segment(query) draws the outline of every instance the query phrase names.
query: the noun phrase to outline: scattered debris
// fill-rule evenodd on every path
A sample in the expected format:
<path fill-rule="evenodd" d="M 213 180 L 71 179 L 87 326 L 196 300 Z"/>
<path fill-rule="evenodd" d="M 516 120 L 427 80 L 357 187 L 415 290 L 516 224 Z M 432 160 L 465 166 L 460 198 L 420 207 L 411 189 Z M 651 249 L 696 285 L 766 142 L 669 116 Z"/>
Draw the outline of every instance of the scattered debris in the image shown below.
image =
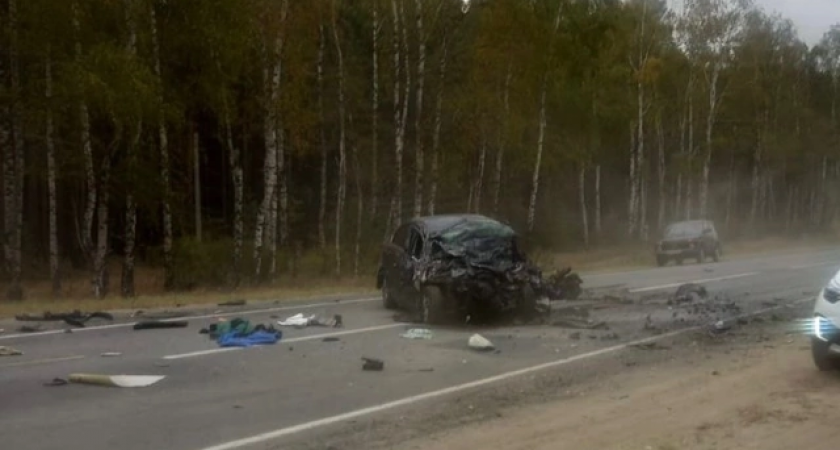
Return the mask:
<path fill-rule="evenodd" d="M 581 329 L 594 330 L 599 329 L 608 330 L 609 326 L 603 321 L 594 322 L 589 320 L 570 318 L 559 318 L 552 321 L 551 325 L 557 327 L 577 329 Z"/>
<path fill-rule="evenodd" d="M 247 301 L 243 299 L 237 299 L 239 300 L 234 300 L 218 303 L 217 307 L 218 306 L 242 306 L 246 305 Z"/>
<path fill-rule="evenodd" d="M 612 332 L 614 333 L 609 333 L 601 336 L 601 340 L 616 340 L 620 339 L 620 336 L 616 333 Z"/>
<path fill-rule="evenodd" d="M 693 283 L 687 283 L 678 287 L 678 288 L 673 297 L 668 302 L 669 305 L 676 305 L 684 303 L 690 303 L 708 298 L 708 292 L 704 286 Z"/>
<path fill-rule="evenodd" d="M 133 330 L 161 329 L 180 328 L 184 328 L 188 326 L 188 322 L 184 320 L 179 321 L 175 321 L 149 320 L 137 322 L 133 326 Z"/>
<path fill-rule="evenodd" d="M 24 333 L 33 333 L 42 331 L 42 329 L 40 325 L 32 326 L 26 325 L 24 325 L 20 327 L 19 326 L 18 331 Z"/>
<path fill-rule="evenodd" d="M 100 354 L 101 357 L 118 357 L 122 355 L 122 353 L 120 352 L 105 352 Z"/>
<path fill-rule="evenodd" d="M 414 328 L 406 331 L 405 333 L 401 334 L 401 337 L 409 339 L 420 339 L 429 340 L 433 338 L 433 334 L 431 330 L 427 329 L 418 328 Z"/>
<path fill-rule="evenodd" d="M 138 310 L 131 314 L 132 319 L 133 318 L 141 315 L 148 320 L 158 320 L 171 319 L 183 317 L 190 315 L 186 312 L 166 311 L 154 312 L 149 314 L 145 314 L 142 310 Z"/>
<path fill-rule="evenodd" d="M 340 341 L 340 338 L 336 337 L 325 337 L 321 340 L 324 342 L 336 342 Z"/>
<path fill-rule="evenodd" d="M 371 358 L 363 357 L 362 359 L 364 362 L 362 368 L 363 371 L 382 371 L 384 368 L 384 363 L 382 360 Z"/>
<path fill-rule="evenodd" d="M 711 372 L 711 375 L 716 376 L 718 376 L 720 373 L 716 370 L 715 370 Z"/>
<path fill-rule="evenodd" d="M 128 388 L 137 387 L 146 387 L 161 381 L 165 376 L 129 375 L 112 375 L 92 374 L 78 373 L 68 375 L 68 381 L 72 383 Z"/>
<path fill-rule="evenodd" d="M 631 347 L 643 350 L 669 350 L 671 347 L 663 345 L 656 342 L 650 342 L 648 343 L 633 344 L 629 346 Z"/>
<path fill-rule="evenodd" d="M 14 348 L 5 346 L 0 346 L 0 356 L 19 356 L 24 354 L 23 352 Z"/>
<path fill-rule="evenodd" d="M 468 341 L 468 346 L 472 349 L 480 351 L 486 351 L 493 350 L 494 346 L 491 341 L 490 341 L 479 334 L 473 334 Z"/>
<path fill-rule="evenodd" d="M 722 320 L 718 320 L 712 324 L 708 329 L 709 334 L 712 336 L 718 336 L 726 333 L 732 329 L 732 325 L 727 323 Z"/>
<path fill-rule="evenodd" d="M 301 328 L 312 326 L 317 326 L 337 328 L 343 327 L 343 320 L 342 316 L 338 314 L 334 315 L 332 319 L 328 320 L 323 320 L 314 315 L 306 316 L 301 313 L 300 313 L 277 322 L 278 325 L 283 326 L 291 326 Z"/>
<path fill-rule="evenodd" d="M 98 318 L 110 321 L 114 320 L 113 314 L 105 312 L 82 313 L 79 309 L 74 311 L 65 313 L 52 313 L 48 311 L 40 315 L 21 314 L 14 317 L 18 321 L 63 321 L 69 325 L 77 327 L 85 327 L 86 322 L 94 318 Z"/>
<path fill-rule="evenodd" d="M 575 340 L 579 340 L 581 336 L 581 332 L 574 332 L 569 334 L 569 338 Z"/>
<path fill-rule="evenodd" d="M 266 326 L 262 324 L 254 325 L 250 323 L 247 319 L 237 317 L 230 320 L 221 321 L 199 331 L 202 334 L 208 334 L 210 338 L 215 340 L 220 347 L 248 347 L 256 345 L 272 345 L 279 341 L 282 337 L 282 331 L 276 329 L 271 325 Z"/>
<path fill-rule="evenodd" d="M 60 378 L 54 378 L 54 379 L 48 382 L 43 383 L 43 386 L 51 387 L 56 386 L 60 386 L 67 385 L 68 381 L 64 379 Z"/>

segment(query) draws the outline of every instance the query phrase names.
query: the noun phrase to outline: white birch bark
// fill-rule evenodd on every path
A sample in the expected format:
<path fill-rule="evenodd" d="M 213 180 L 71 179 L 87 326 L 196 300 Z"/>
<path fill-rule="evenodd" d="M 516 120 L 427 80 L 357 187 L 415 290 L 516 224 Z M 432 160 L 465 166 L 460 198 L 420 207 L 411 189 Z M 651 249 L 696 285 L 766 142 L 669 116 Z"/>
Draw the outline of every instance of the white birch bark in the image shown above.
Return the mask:
<path fill-rule="evenodd" d="M 154 71 L 158 85 L 158 109 L 157 114 L 158 128 L 159 161 L 161 173 L 162 195 L 161 204 L 163 228 L 163 253 L 164 275 L 164 288 L 169 291 L 173 286 L 173 258 L 172 254 L 173 238 L 173 231 L 171 207 L 171 194 L 168 138 L 164 112 L 163 85 L 161 70 L 156 10 L 154 4 L 150 4 L 150 16 Z"/>
<path fill-rule="evenodd" d="M 279 198 L 278 212 L 279 230 L 278 228 L 279 239 L 278 243 L 281 247 L 285 247 L 288 243 L 289 231 L 289 222 L 288 193 L 289 189 L 288 176 L 290 172 L 287 167 L 287 143 L 285 130 L 281 124 L 278 128 L 279 143 L 278 148 L 278 159 L 277 163 L 279 182 L 279 190 L 278 194 Z"/>
<path fill-rule="evenodd" d="M 403 93 L 402 111 L 400 121 L 400 155 L 404 154 L 405 143 L 408 120 L 412 80 L 411 73 L 411 64 L 409 52 L 409 48 L 408 29 L 406 23 L 405 4 L 405 0 L 400 1 L 400 9 L 399 13 L 400 17 L 402 36 L 402 50 L 405 81 Z M 404 217 L 403 204 L 403 181 L 401 176 L 398 185 L 397 213 L 400 220 Z M 402 162 L 400 165 L 402 171 Z"/>
<path fill-rule="evenodd" d="M 381 26 L 379 18 L 379 0 L 373 0 L 373 23 L 372 40 L 373 44 L 372 55 L 372 103 L 371 132 L 372 136 L 371 157 L 371 171 L 370 192 L 371 196 L 370 209 L 370 215 L 374 220 L 378 211 L 378 204 L 380 197 L 378 158 L 379 130 L 379 52 L 379 37 Z"/>
<path fill-rule="evenodd" d="M 324 100 L 323 69 L 326 39 L 323 24 L 319 24 L 319 43 L 317 61 L 317 78 L 318 100 L 319 128 L 320 166 L 320 181 L 318 223 L 318 233 L 319 243 L 322 253 L 326 248 L 326 229 L 325 229 L 327 194 L 327 179 L 328 157 L 325 131 Z"/>
<path fill-rule="evenodd" d="M 277 154 L 278 148 L 277 117 L 277 107 L 280 87 L 281 67 L 281 58 L 283 42 L 282 33 L 276 32 L 272 43 L 266 43 L 265 56 L 263 82 L 263 89 L 266 99 L 263 128 L 265 146 L 264 173 L 264 189 L 262 202 L 258 212 L 255 230 L 254 248 L 255 278 L 259 280 L 262 273 L 262 253 L 264 248 L 265 232 L 273 218 L 271 214 L 277 183 Z M 283 0 L 281 7 L 281 28 L 285 23 L 288 10 L 288 0 Z"/>
<path fill-rule="evenodd" d="M 483 187 L 483 182 L 485 174 L 487 147 L 486 133 L 482 133 L 478 164 L 474 190 L 474 198 L 473 202 L 474 206 L 474 212 L 479 213 L 481 212 L 481 206 Z"/>
<path fill-rule="evenodd" d="M 388 225 L 386 234 L 390 232 L 391 227 L 396 227 L 401 217 L 402 199 L 403 169 L 403 151 L 401 102 L 407 103 L 407 99 L 401 99 L 401 78 L 402 72 L 401 63 L 402 59 L 400 49 L 400 32 L 401 28 L 399 11 L 397 0 L 391 0 L 393 19 L 393 60 L 394 98 L 393 105 L 395 146 L 394 144 L 396 185 L 391 197 Z"/>
<path fill-rule="evenodd" d="M 353 274 L 354 279 L 358 278 L 360 270 L 361 247 L 364 210 L 364 194 L 361 167 L 359 160 L 359 152 L 357 143 L 353 141 L 351 148 L 353 163 L 353 170 L 355 177 L 355 185 L 357 205 L 355 230 L 356 228 L 354 243 Z M 350 129 L 354 131 L 353 117 L 351 113 L 349 119 L 350 125 Z"/>
<path fill-rule="evenodd" d="M 512 74 L 512 59 L 508 64 L 505 77 L 502 99 L 503 101 L 503 117 L 501 126 L 499 130 L 499 145 L 496 156 L 493 189 L 493 204 L 492 211 L 494 215 L 498 214 L 501 192 L 502 177 L 508 125 L 509 121 L 510 111 L 509 97 Z"/>
<path fill-rule="evenodd" d="M 706 150 L 703 164 L 701 182 L 699 196 L 699 213 L 701 218 L 707 218 L 708 202 L 709 179 L 713 147 L 713 132 L 717 109 L 719 101 L 717 92 L 719 76 L 721 68 L 718 61 L 713 64 L 711 79 L 709 83 L 709 110 L 707 115 L 706 128 Z"/>
<path fill-rule="evenodd" d="M 422 0 L 415 0 L 418 47 L 417 79 L 415 109 L 415 166 L 414 195 L 414 205 L 413 214 L 415 218 L 422 214 L 424 187 L 425 159 L 423 145 L 422 120 L 425 74 L 426 44 L 426 38 L 423 27 L 423 15 Z"/>
<path fill-rule="evenodd" d="M 658 169 L 657 173 L 658 177 L 658 199 L 657 230 L 663 229 L 666 213 L 666 204 L 667 200 L 666 193 L 666 169 L 665 140 L 662 122 L 661 111 L 657 114 L 656 121 L 658 152 Z"/>
<path fill-rule="evenodd" d="M 131 179 L 126 196 L 126 206 L 124 232 L 124 255 L 121 282 L 121 293 L 123 297 L 129 298 L 135 296 L 134 278 L 136 231 L 136 224 L 137 218 L 132 175 L 136 164 L 136 151 L 142 131 L 142 122 L 138 117 L 134 135 L 128 145 L 127 154 L 129 176 Z M 132 0 L 125 0 L 124 5 L 126 12 L 126 23 L 128 30 L 128 36 L 127 51 L 130 56 L 136 57 L 137 51 L 137 34 L 134 5 Z"/>
<path fill-rule="evenodd" d="M 595 206 L 594 204 L 595 211 L 594 215 L 595 225 L 594 223 L 595 229 L 596 237 L 600 237 L 602 232 L 601 209 L 601 164 L 595 166 L 595 185 L 594 189 L 595 201 Z"/>
<path fill-rule="evenodd" d="M 244 182 L 243 171 L 239 149 L 234 144 L 229 108 L 225 99 L 224 110 L 225 141 L 228 152 L 229 164 L 231 169 L 234 192 L 234 218 L 233 223 L 234 245 L 232 261 L 233 287 L 238 287 L 240 283 L 242 253 L 244 233 L 244 219 L 243 215 L 244 203 Z"/>
<path fill-rule="evenodd" d="M 90 122 L 87 104 L 83 97 L 79 102 L 78 107 L 80 136 L 85 168 L 86 182 L 86 200 L 83 215 L 83 223 L 80 235 L 81 246 L 87 257 L 92 260 L 94 255 L 93 238 L 93 225 L 98 195 L 95 169 L 94 168 L 93 153 L 90 134 Z M 81 64 L 82 53 L 79 2 L 74 0 L 72 8 L 74 35 L 74 63 Z"/>
<path fill-rule="evenodd" d="M 337 8 L 336 1 L 334 0 L 333 6 L 332 30 L 338 61 L 339 102 L 339 158 L 338 162 L 339 178 L 337 191 L 335 237 L 335 276 L 341 277 L 341 236 L 345 197 L 346 197 L 346 179 L 347 175 L 346 160 L 345 99 L 344 61 L 342 48 L 338 30 L 337 17 Z"/>
<path fill-rule="evenodd" d="M 552 64 L 552 56 L 554 45 L 554 39 L 558 31 L 563 7 L 562 3 L 559 7 L 554 21 L 552 33 L 549 39 L 547 62 L 541 85 L 540 96 L 539 128 L 538 133 L 536 154 L 532 179 L 531 193 L 529 203 L 527 221 L 527 228 L 529 232 L 533 231 L 535 222 L 536 210 L 540 179 L 540 173 L 543 153 L 547 116 L 547 101 L 546 97 L 548 88 L 549 74 Z"/>
<path fill-rule="evenodd" d="M 580 164 L 578 182 L 579 202 L 581 217 L 582 236 L 585 248 L 588 248 L 590 242 L 588 218 L 585 189 L 585 173 L 586 169 L 584 164 Z"/>
<path fill-rule="evenodd" d="M 685 189 L 685 200 L 684 204 L 685 210 L 685 219 L 688 220 L 693 217 L 693 182 L 694 178 L 693 169 L 695 153 L 694 140 L 694 98 L 693 94 L 694 78 L 693 72 L 690 72 L 687 91 L 688 103 L 688 142 L 687 147 L 688 151 L 687 156 L 689 169 Z"/>
<path fill-rule="evenodd" d="M 439 153 L 440 135 L 442 123 L 442 108 L 446 74 L 446 66 L 448 55 L 448 32 L 444 29 L 442 48 L 442 55 L 440 60 L 438 89 L 436 95 L 434 126 L 432 140 L 430 178 L 430 188 L 428 206 L 428 212 L 431 216 L 435 214 L 439 177 Z"/>
<path fill-rule="evenodd" d="M 47 155 L 47 174 L 49 213 L 49 263 L 52 295 L 57 298 L 61 293 L 61 279 L 60 275 L 57 212 L 57 193 L 56 188 L 57 170 L 55 158 L 54 125 L 52 101 L 53 101 L 52 84 L 52 61 L 51 46 L 48 45 L 45 64 L 45 89 L 46 111 L 45 136 Z"/>
<path fill-rule="evenodd" d="M 631 123 L 630 128 L 630 137 L 629 180 L 628 221 L 628 236 L 631 237 L 636 233 L 636 221 L 638 218 L 637 210 L 638 211 L 638 176 L 639 169 L 637 165 L 638 160 L 636 154 L 637 149 L 636 138 L 636 126 Z"/>

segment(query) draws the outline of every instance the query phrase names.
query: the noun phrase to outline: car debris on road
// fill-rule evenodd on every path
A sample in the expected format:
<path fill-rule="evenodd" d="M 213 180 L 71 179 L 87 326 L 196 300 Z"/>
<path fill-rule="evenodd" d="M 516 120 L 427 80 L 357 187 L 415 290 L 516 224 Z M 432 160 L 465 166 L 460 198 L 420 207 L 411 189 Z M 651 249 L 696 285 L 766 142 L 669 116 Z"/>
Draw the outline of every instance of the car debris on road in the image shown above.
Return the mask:
<path fill-rule="evenodd" d="M 0 346 L 0 356 L 20 356 L 24 354 L 23 352 L 17 349 L 11 347 L 5 346 Z"/>
<path fill-rule="evenodd" d="M 484 337 L 479 334 L 473 334 L 468 341 L 468 345 L 471 349 L 479 351 L 490 351 L 495 349 L 493 343 Z"/>
<path fill-rule="evenodd" d="M 16 315 L 15 318 L 18 321 L 38 322 L 55 321 L 62 321 L 69 325 L 81 328 L 85 327 L 87 322 L 96 318 L 112 321 L 114 320 L 113 314 L 101 311 L 89 313 L 84 313 L 79 310 L 75 310 L 71 312 L 59 313 L 52 313 L 47 311 L 40 315 L 24 314 Z"/>
<path fill-rule="evenodd" d="M 400 335 L 401 337 L 414 340 L 416 339 L 431 340 L 434 336 L 431 330 L 427 329 L 419 328 L 413 328 L 408 330 L 404 333 Z"/>
<path fill-rule="evenodd" d="M 277 322 L 277 324 L 281 326 L 290 326 L 298 328 L 303 328 L 313 326 L 329 327 L 334 328 L 339 328 L 343 327 L 343 317 L 339 314 L 334 315 L 332 319 L 324 320 L 313 314 L 308 316 L 301 313 L 299 313 Z"/>
<path fill-rule="evenodd" d="M 276 329 L 271 325 L 258 324 L 256 326 L 246 319 L 237 317 L 230 320 L 223 320 L 199 331 L 202 334 L 208 334 L 210 338 L 215 340 L 220 347 L 248 347 L 256 345 L 271 345 L 277 343 L 282 337 L 282 331 Z"/>
<path fill-rule="evenodd" d="M 109 375 L 81 373 L 77 373 L 68 375 L 68 382 L 73 383 L 112 387 L 130 388 L 141 387 L 148 387 L 164 379 L 166 376 L 150 375 Z"/>
<path fill-rule="evenodd" d="M 133 325 L 133 330 L 165 329 L 178 328 L 184 328 L 188 326 L 188 322 L 186 320 L 174 321 L 148 320 L 138 322 Z"/>
<path fill-rule="evenodd" d="M 384 371 L 384 361 L 374 358 L 362 357 L 363 362 L 362 371 Z"/>

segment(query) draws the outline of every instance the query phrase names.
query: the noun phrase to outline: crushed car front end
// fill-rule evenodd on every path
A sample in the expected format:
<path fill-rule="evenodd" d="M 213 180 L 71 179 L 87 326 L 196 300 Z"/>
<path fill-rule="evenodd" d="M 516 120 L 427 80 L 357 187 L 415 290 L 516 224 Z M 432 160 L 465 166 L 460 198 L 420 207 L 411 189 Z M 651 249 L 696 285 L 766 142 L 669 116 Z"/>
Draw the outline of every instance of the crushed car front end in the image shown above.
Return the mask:
<path fill-rule="evenodd" d="M 815 363 L 820 370 L 840 369 L 840 271 L 827 287 L 821 290 L 816 299 L 812 322 L 811 339 L 812 355 Z"/>

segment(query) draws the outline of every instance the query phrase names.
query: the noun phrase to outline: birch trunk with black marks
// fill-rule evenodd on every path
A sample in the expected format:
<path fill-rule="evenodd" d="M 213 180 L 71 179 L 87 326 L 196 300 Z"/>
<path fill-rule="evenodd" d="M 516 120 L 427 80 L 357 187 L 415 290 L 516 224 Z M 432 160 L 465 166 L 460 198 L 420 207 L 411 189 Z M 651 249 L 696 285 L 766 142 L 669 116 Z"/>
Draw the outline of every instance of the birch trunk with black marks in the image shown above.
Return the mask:
<path fill-rule="evenodd" d="M 163 254 L 164 276 L 164 287 L 167 291 L 173 287 L 173 257 L 172 253 L 173 241 L 173 231 L 171 207 L 171 194 L 168 138 L 164 112 L 163 85 L 161 70 L 156 11 L 154 4 L 150 4 L 150 15 L 152 46 L 154 65 L 154 71 L 158 86 L 158 109 L 157 113 L 158 129 L 159 161 L 161 174 L 162 194 L 161 204 L 163 228 Z M 241 239 L 239 245 L 239 253 L 241 256 Z M 234 259 L 238 258 L 235 251 Z"/>
<path fill-rule="evenodd" d="M 341 277 L 341 236 L 345 197 L 346 197 L 346 179 L 347 175 L 346 164 L 345 94 L 344 65 L 343 53 L 339 36 L 337 20 L 337 6 L 334 1 L 333 6 L 332 29 L 334 44 L 336 49 L 338 62 L 339 102 L 339 143 L 338 147 L 339 151 L 338 166 L 339 177 L 337 191 L 335 221 L 335 276 Z"/>
<path fill-rule="evenodd" d="M 255 279 L 260 280 L 262 273 L 262 253 L 264 249 L 266 229 L 273 218 L 271 214 L 277 183 L 277 154 L 278 150 L 277 113 L 277 106 L 279 95 L 281 71 L 281 60 L 283 41 L 282 34 L 278 32 L 271 43 L 265 43 L 265 57 L 263 71 L 263 90 L 266 101 L 263 122 L 263 128 L 265 147 L 265 152 L 263 173 L 264 177 L 264 187 L 263 198 L 259 209 L 255 228 L 254 253 Z M 283 0 L 281 8 L 281 27 L 285 24 L 288 8 L 288 0 Z"/>
<path fill-rule="evenodd" d="M 201 195 L 202 191 L 201 184 L 201 161 L 200 138 L 198 131 L 194 131 L 192 138 L 192 152 L 193 174 L 193 185 L 194 191 L 193 195 L 194 207 L 194 224 L 195 238 L 197 242 L 201 242 L 203 229 L 202 222 L 202 204 Z"/>
<path fill-rule="evenodd" d="M 687 122 L 688 132 L 687 157 L 688 163 L 688 174 L 686 180 L 684 208 L 685 206 L 685 219 L 688 220 L 693 217 L 693 166 L 695 154 L 694 141 L 694 100 L 693 96 L 694 76 L 690 71 L 687 91 L 688 103 L 688 124 Z"/>
<path fill-rule="evenodd" d="M 752 195 L 750 211 L 750 226 L 754 228 L 758 217 L 759 204 L 760 170 L 762 163 L 764 134 L 763 129 L 766 125 L 765 123 L 766 115 L 765 118 L 760 118 L 756 121 L 757 127 L 755 150 L 753 156 L 752 179 L 751 181 Z"/>
<path fill-rule="evenodd" d="M 379 19 L 379 0 L 374 0 L 373 4 L 372 59 L 372 91 L 371 128 L 372 140 L 371 151 L 370 214 L 371 219 L 375 219 L 378 211 L 378 203 L 380 198 L 378 158 L 379 128 L 378 122 L 379 118 L 379 36 L 381 25 Z"/>
<path fill-rule="evenodd" d="M 133 175 L 136 163 L 136 153 L 142 130 L 142 122 L 138 117 L 136 120 L 134 136 L 128 144 L 127 153 L 127 164 L 129 177 L 128 190 L 126 197 L 126 212 L 125 212 L 123 261 L 121 281 L 121 295 L 126 298 L 134 297 L 135 293 L 134 281 L 136 230 L 137 214 L 134 196 L 134 184 Z M 134 6 L 132 0 L 125 0 L 126 22 L 128 33 L 127 51 L 130 56 L 137 57 L 137 33 Z"/>
<path fill-rule="evenodd" d="M 474 187 L 474 198 L 473 202 L 474 212 L 480 213 L 481 209 L 482 194 L 486 163 L 487 147 L 486 133 L 482 133 L 478 164 Z"/>
<path fill-rule="evenodd" d="M 718 103 L 718 97 L 717 93 L 718 81 L 721 68 L 721 63 L 715 62 L 712 71 L 711 79 L 709 83 L 709 109 L 706 122 L 705 139 L 706 148 L 702 171 L 701 183 L 699 197 L 699 213 L 702 218 L 706 218 L 708 208 L 709 182 L 713 145 L 713 133 Z"/>
<path fill-rule="evenodd" d="M 242 252 L 244 235 L 244 219 L 243 215 L 244 203 L 244 179 L 240 151 L 234 144 L 231 122 L 227 101 L 225 99 L 223 116 L 225 131 L 225 141 L 228 152 L 228 156 L 234 190 L 234 208 L 233 231 L 234 245 L 232 259 L 232 284 L 234 288 L 240 286 Z"/>
<path fill-rule="evenodd" d="M 281 119 L 281 123 L 278 127 L 279 142 L 277 168 L 278 166 L 279 187 L 278 197 L 279 195 L 278 216 L 279 227 L 278 231 L 279 239 L 278 243 L 282 248 L 288 244 L 289 226 L 288 190 L 289 192 L 288 174 L 292 172 L 287 168 L 287 143 L 285 131 Z"/>
<path fill-rule="evenodd" d="M 109 289 L 109 273 L 107 265 L 107 257 L 110 252 L 109 239 L 109 213 L 110 185 L 112 149 L 109 148 L 104 158 L 100 168 L 99 201 L 97 207 L 97 244 L 93 264 L 94 274 L 92 282 L 93 286 L 93 294 L 95 298 L 102 298 L 108 295 Z M 122 138 L 122 129 L 116 131 L 117 136 L 114 141 L 114 146 L 119 145 Z"/>
<path fill-rule="evenodd" d="M 422 7 L 423 1 L 419 0 L 415 0 L 418 47 L 417 79 L 415 109 L 415 157 L 414 206 L 413 213 L 414 217 L 418 217 L 422 214 L 424 187 L 425 159 L 423 146 L 422 119 L 422 115 L 425 75 L 426 42 L 426 38 L 423 27 L 423 11 Z"/>
<path fill-rule="evenodd" d="M 545 131 L 547 119 L 547 101 L 546 97 L 548 88 L 549 74 L 552 64 L 552 56 L 554 44 L 554 39 L 558 31 L 563 8 L 562 3 L 559 7 L 554 21 L 552 33 L 549 39 L 549 43 L 547 55 L 547 62 L 541 83 L 540 94 L 539 123 L 536 154 L 532 178 L 532 183 L 528 209 L 527 224 L 528 232 L 532 232 L 534 228 L 537 201 L 540 181 L 540 174 L 543 152 L 545 137 Z"/>
<path fill-rule="evenodd" d="M 595 210 L 594 215 L 595 225 L 594 223 L 595 229 L 596 237 L 600 237 L 602 232 L 601 209 L 601 165 L 596 165 L 595 170 L 595 179 L 594 185 L 595 204 L 594 206 Z"/>
<path fill-rule="evenodd" d="M 96 175 L 94 166 L 93 153 L 90 132 L 90 122 L 89 113 L 86 101 L 81 97 L 78 106 L 80 140 L 85 169 L 86 183 L 86 199 L 84 208 L 82 229 L 80 233 L 81 248 L 91 262 L 94 256 L 93 235 L 93 226 L 98 194 Z M 74 61 L 77 65 L 81 64 L 82 53 L 79 3 L 77 1 L 72 4 L 72 16 L 74 32 Z"/>
<path fill-rule="evenodd" d="M 585 248 L 589 248 L 590 239 L 589 232 L 588 215 L 586 202 L 585 185 L 585 175 L 586 167 L 584 164 L 580 164 L 578 182 L 579 200 L 581 215 L 582 236 Z"/>
<path fill-rule="evenodd" d="M 629 162 L 629 179 L 628 222 L 628 236 L 632 237 L 635 233 L 638 207 L 638 172 L 636 152 L 637 148 L 636 139 L 636 126 L 631 123 L 630 128 L 630 144 L 629 151 L 630 155 Z"/>
<path fill-rule="evenodd" d="M 512 59 L 508 64 L 504 84 L 502 97 L 503 105 L 503 112 L 502 123 L 499 130 L 499 138 L 498 149 L 496 155 L 493 189 L 493 204 L 492 211 L 494 215 L 498 214 L 500 200 L 504 157 L 507 135 L 507 129 L 509 120 L 510 110 L 509 97 L 512 74 Z"/>
<path fill-rule="evenodd" d="M 410 101 L 412 80 L 411 73 L 411 64 L 409 50 L 410 49 L 408 35 L 408 29 L 406 23 L 405 4 L 405 0 L 400 1 L 400 9 L 399 13 L 400 17 L 402 37 L 402 48 L 405 82 L 402 99 L 403 98 L 400 122 L 400 139 L 402 148 L 401 154 L 404 153 L 405 142 Z M 396 206 L 398 214 L 398 219 L 401 220 L 404 216 L 402 191 L 403 193 L 402 178 L 399 183 L 398 190 L 399 194 Z"/>
<path fill-rule="evenodd" d="M 735 170 L 735 153 L 733 149 L 730 153 L 729 182 L 729 188 L 727 192 L 726 207 L 726 211 L 724 225 L 724 229 L 728 231 L 730 230 L 731 217 L 732 213 L 732 207 L 734 199 L 737 198 L 737 190 L 738 186 L 737 179 L 737 173 Z"/>
<path fill-rule="evenodd" d="M 10 278 L 6 296 L 7 300 L 17 301 L 23 299 L 23 291 L 21 283 L 22 255 L 21 249 L 22 239 L 23 185 L 23 141 L 21 97 L 19 63 L 17 0 L 9 0 L 7 22 L 10 39 L 8 49 L 9 77 L 9 87 L 12 98 L 6 115 L 0 119 L 8 119 L 12 129 L 5 128 L 4 170 L 5 238 L 6 267 Z"/>
<path fill-rule="evenodd" d="M 357 205 L 357 214 L 355 226 L 356 230 L 354 242 L 353 273 L 354 279 L 358 278 L 360 269 L 361 247 L 364 210 L 364 194 L 361 167 L 359 160 L 359 153 L 357 144 L 354 140 L 351 145 L 351 149 L 353 162 L 353 170 L 354 174 Z M 355 130 L 352 113 L 349 116 L 350 129 Z"/>
<path fill-rule="evenodd" d="M 661 230 L 664 224 L 666 213 L 666 169 L 665 140 L 662 122 L 661 111 L 658 111 L 656 119 L 657 140 L 658 148 L 658 168 L 657 172 L 658 178 L 658 203 L 657 230 Z"/>
<path fill-rule="evenodd" d="M 432 138 L 430 178 L 430 188 L 428 206 L 428 212 L 431 216 L 435 214 L 439 177 L 439 153 L 440 135 L 442 123 L 442 108 L 446 74 L 446 66 L 448 55 L 448 33 L 444 28 L 442 42 L 442 54 L 439 69 L 439 84 L 436 95 L 435 113 L 433 134 Z"/>
<path fill-rule="evenodd" d="M 61 282 L 59 260 L 58 227 L 57 218 L 57 192 L 56 188 L 57 170 L 55 158 L 54 124 L 52 103 L 53 99 L 52 86 L 52 63 L 51 46 L 48 45 L 45 64 L 45 94 L 46 106 L 45 137 L 47 165 L 47 173 L 49 216 L 49 261 L 52 296 L 57 297 L 61 295 Z"/>
<path fill-rule="evenodd" d="M 3 191 L 4 219 L 2 239 L 4 255 L 4 270 L 8 273 L 12 273 L 13 262 L 11 237 L 14 232 L 13 212 L 15 207 L 15 176 L 14 172 L 15 162 L 15 156 L 12 150 L 13 140 L 10 117 L 11 113 L 10 102 L 0 102 L 0 149 L 2 149 Z M 0 82 L 5 90 L 8 80 L 8 72 L 7 61 L 5 57 L 0 57 Z M 5 18 L 0 18 L 0 27 L 6 27 Z"/>
<path fill-rule="evenodd" d="M 319 244 L 322 252 L 326 251 L 326 229 L 325 229 L 327 194 L 327 178 L 328 158 L 325 127 L 324 104 L 323 68 L 326 40 L 323 24 L 319 24 L 319 43 L 317 61 L 317 78 L 318 100 L 319 128 L 320 168 L 320 183 L 319 200 L 318 223 L 318 232 Z"/>

